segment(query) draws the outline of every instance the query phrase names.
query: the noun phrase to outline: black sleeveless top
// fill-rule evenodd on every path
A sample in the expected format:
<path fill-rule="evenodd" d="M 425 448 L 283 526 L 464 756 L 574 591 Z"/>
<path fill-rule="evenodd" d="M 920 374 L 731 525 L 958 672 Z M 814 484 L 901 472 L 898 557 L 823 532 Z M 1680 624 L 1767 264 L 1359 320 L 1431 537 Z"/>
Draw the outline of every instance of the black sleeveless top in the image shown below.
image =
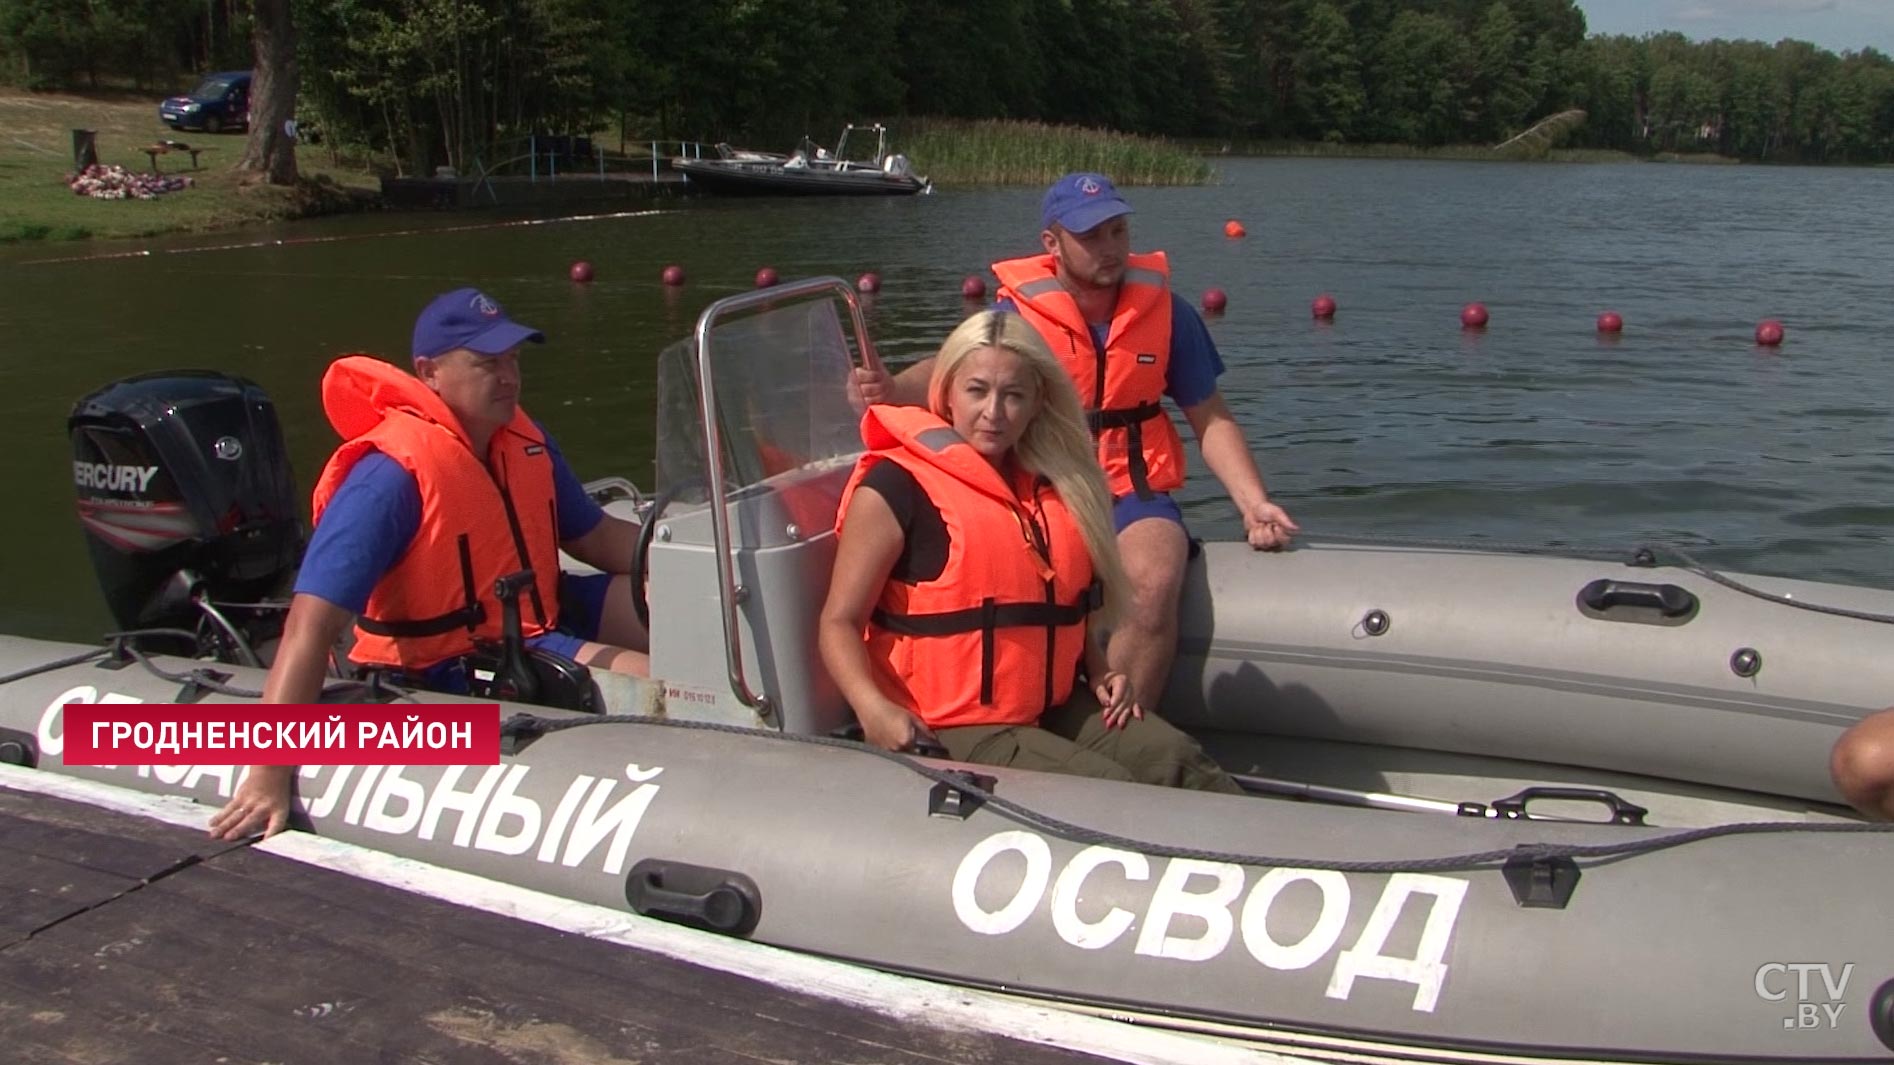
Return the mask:
<path fill-rule="evenodd" d="M 905 545 L 890 574 L 892 578 L 911 585 L 939 578 L 944 570 L 949 549 L 949 534 L 938 508 L 922 489 L 911 473 L 897 462 L 880 461 L 870 468 L 858 487 L 871 488 L 886 501 L 905 534 Z"/>

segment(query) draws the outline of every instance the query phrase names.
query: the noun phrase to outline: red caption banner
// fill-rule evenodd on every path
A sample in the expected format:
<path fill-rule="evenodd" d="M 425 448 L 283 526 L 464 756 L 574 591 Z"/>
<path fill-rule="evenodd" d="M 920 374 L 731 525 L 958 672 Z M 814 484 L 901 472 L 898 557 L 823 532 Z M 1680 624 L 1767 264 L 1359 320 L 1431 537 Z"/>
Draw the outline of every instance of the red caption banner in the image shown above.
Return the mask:
<path fill-rule="evenodd" d="M 331 765 L 491 765 L 499 762 L 499 707 L 497 703 L 431 703 L 424 706 L 373 704 L 111 704 L 69 703 L 64 708 L 64 763 L 72 765 L 312 764 Z"/>

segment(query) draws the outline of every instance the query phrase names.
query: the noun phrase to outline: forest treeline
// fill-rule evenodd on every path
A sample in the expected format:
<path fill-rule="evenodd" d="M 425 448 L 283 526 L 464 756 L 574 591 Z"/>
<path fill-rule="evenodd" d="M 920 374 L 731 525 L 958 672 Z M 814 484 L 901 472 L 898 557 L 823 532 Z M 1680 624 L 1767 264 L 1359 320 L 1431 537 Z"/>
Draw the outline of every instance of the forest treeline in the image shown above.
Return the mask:
<path fill-rule="evenodd" d="M 1496 144 L 1548 114 L 1579 108 L 1589 115 L 1564 144 L 1635 152 L 1712 152 L 1760 161 L 1861 163 L 1894 161 L 1894 60 L 1871 48 L 1839 55 L 1804 42 L 1692 41 L 1671 32 L 1640 38 L 1592 35 L 1573 0 L 365 0 L 362 0 L 294 0 L 302 117 L 341 140 L 391 154 L 409 170 L 460 164 L 526 133 L 619 130 L 631 136 L 785 146 L 806 132 L 825 140 L 846 118 L 922 116 L 1032 120 L 1169 136 L 1417 145 Z M 107 85 L 169 90 L 206 71 L 249 65 L 249 0 L 0 0 L 0 77 L 41 89 Z"/>

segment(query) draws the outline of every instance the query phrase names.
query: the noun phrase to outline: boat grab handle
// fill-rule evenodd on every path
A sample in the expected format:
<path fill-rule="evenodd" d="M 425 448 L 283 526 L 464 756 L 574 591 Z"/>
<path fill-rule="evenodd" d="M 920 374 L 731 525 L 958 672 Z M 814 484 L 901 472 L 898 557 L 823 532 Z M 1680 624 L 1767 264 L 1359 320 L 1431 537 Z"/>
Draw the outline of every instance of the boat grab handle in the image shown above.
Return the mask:
<path fill-rule="evenodd" d="M 1663 617 L 1676 618 L 1692 614 L 1699 603 L 1694 594 L 1676 584 L 1656 584 L 1605 579 L 1600 578 L 1585 585 L 1578 594 L 1579 602 L 1591 610 L 1602 613 L 1617 607 L 1635 607 L 1657 610 Z"/>
<path fill-rule="evenodd" d="M 752 878 L 738 872 L 647 857 L 634 865 L 627 876 L 625 895 L 633 910 L 641 915 L 738 936 L 747 936 L 757 926 L 761 908 L 760 892 Z"/>
<path fill-rule="evenodd" d="M 1491 804 L 1492 813 L 1500 819 L 1519 820 L 1529 819 L 1528 804 L 1535 800 L 1576 801 L 1596 802 L 1604 805 L 1610 810 L 1612 823 L 1644 827 L 1648 809 L 1629 802 L 1607 790 L 1581 787 L 1545 786 L 1532 786 Z"/>

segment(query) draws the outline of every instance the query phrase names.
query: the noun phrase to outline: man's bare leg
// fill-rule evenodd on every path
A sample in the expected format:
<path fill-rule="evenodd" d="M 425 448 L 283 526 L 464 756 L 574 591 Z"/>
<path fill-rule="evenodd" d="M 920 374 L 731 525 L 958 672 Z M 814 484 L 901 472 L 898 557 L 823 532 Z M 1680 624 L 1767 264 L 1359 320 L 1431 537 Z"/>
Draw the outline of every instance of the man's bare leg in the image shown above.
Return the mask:
<path fill-rule="evenodd" d="M 1133 598 L 1129 611 L 1119 619 L 1109 645 L 1109 654 L 1114 666 L 1130 676 L 1136 698 L 1146 711 L 1162 712 L 1160 704 L 1177 649 L 1179 597 L 1188 553 L 1188 539 L 1183 526 L 1163 518 L 1146 518 L 1133 522 L 1117 535 Z"/>
<path fill-rule="evenodd" d="M 1894 707 L 1867 717 L 1844 733 L 1831 752 L 1831 775 L 1838 789 L 1849 803 L 1869 818 L 1880 820 L 1894 820 Z"/>
<path fill-rule="evenodd" d="M 649 640 L 645 627 L 639 623 L 631 602 L 629 576 L 617 575 L 612 578 L 604 598 L 597 642 L 586 642 L 579 650 L 579 661 L 589 667 L 605 668 L 611 671 L 641 677 L 650 677 Z"/>

